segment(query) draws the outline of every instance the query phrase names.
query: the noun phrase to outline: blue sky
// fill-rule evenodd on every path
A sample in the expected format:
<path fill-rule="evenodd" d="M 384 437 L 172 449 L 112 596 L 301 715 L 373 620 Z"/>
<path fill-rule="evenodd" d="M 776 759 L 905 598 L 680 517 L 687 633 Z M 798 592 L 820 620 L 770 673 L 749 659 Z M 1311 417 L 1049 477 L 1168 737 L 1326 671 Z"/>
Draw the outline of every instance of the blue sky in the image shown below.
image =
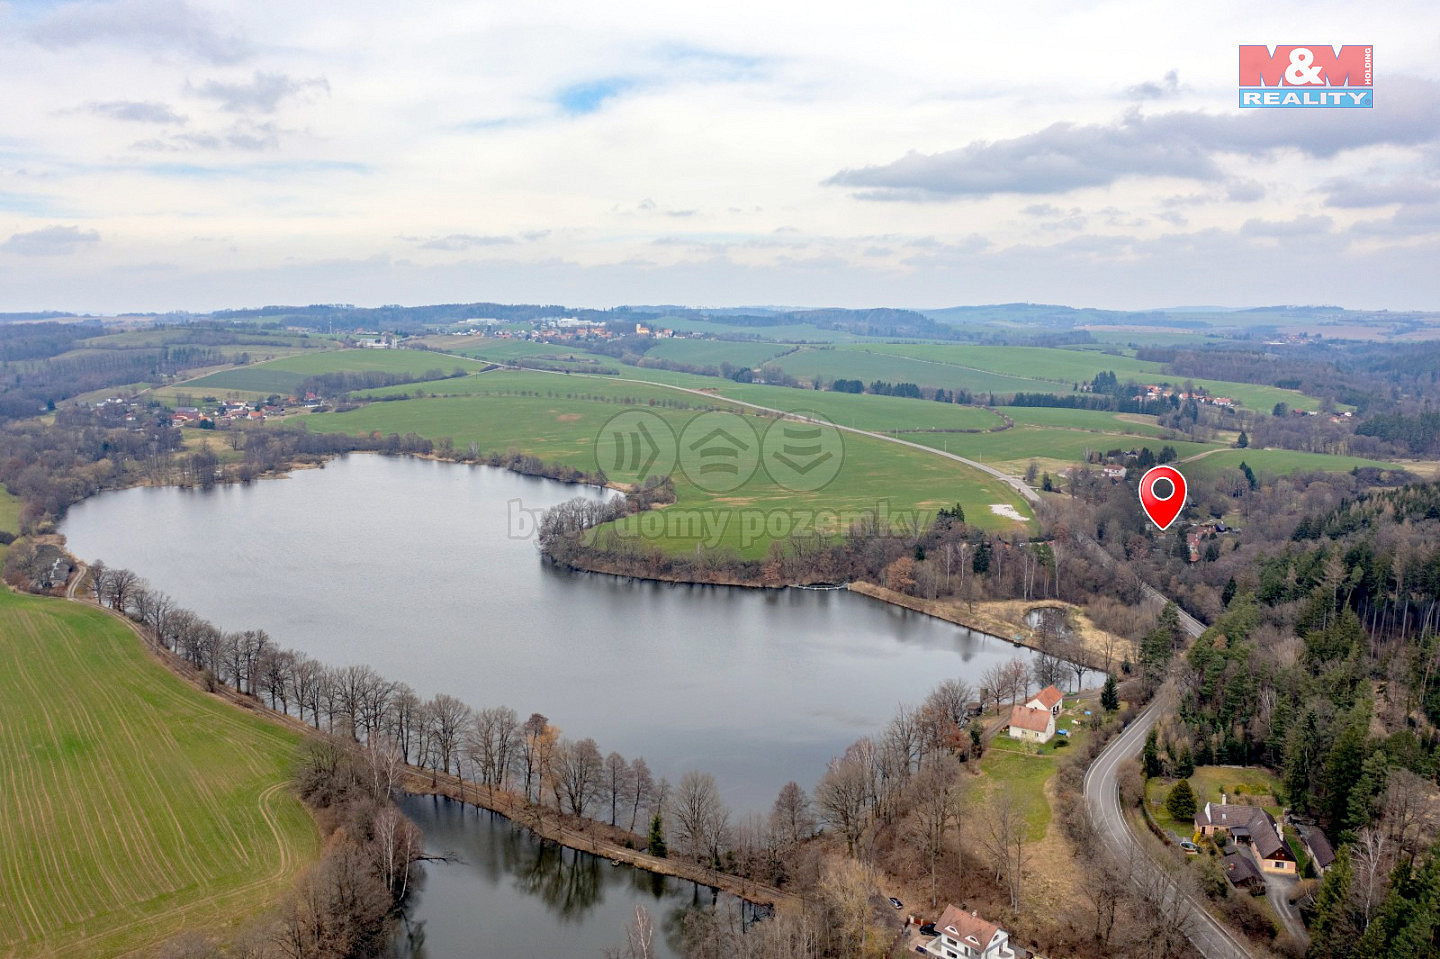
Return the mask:
<path fill-rule="evenodd" d="M 1025 300 L 1128 309 L 1181 304 L 1335 303 L 1368 308 L 1440 310 L 1440 14 L 1427 2 L 1394 2 L 1362 10 L 1352 3 L 1027 2 L 1004 6 L 899 0 L 891 4 L 661 3 L 418 3 L 214 4 L 185 0 L 0 3 L 0 310 L 198 310 L 282 302 L 422 303 L 485 300 L 540 302 L 935 306 Z M 1235 107 L 1238 44 L 1316 42 L 1375 44 L 1376 108 L 1368 111 L 1241 111 Z"/>

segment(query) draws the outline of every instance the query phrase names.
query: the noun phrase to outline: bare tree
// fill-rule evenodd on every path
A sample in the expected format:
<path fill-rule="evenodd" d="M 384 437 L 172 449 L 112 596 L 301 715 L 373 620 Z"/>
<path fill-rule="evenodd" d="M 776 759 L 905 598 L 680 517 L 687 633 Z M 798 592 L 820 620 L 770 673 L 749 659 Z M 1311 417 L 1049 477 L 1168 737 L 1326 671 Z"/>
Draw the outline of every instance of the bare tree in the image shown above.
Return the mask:
<path fill-rule="evenodd" d="M 1010 680 L 1005 663 L 995 663 L 985 669 L 982 678 L 982 685 L 987 699 L 994 701 L 996 711 L 998 712 L 1010 686 Z"/>
<path fill-rule="evenodd" d="M 649 810 L 652 805 L 658 806 L 663 800 L 656 799 L 656 785 L 644 757 L 637 756 L 632 760 L 629 779 L 631 812 L 628 830 L 633 833 L 640 820 L 641 809 Z"/>
<path fill-rule="evenodd" d="M 1381 831 L 1367 827 L 1360 830 L 1351 848 L 1351 857 L 1354 868 L 1354 877 L 1351 897 L 1364 919 L 1359 925 L 1362 930 L 1368 926 L 1385 894 L 1388 876 L 1395 862 L 1393 846 Z"/>
<path fill-rule="evenodd" d="M 449 775 L 452 761 L 456 756 L 463 731 L 469 723 L 471 712 L 470 707 L 455 697 L 439 693 L 427 703 L 427 716 L 436 768 Z"/>
<path fill-rule="evenodd" d="M 867 822 L 868 803 L 870 796 L 869 775 L 864 766 L 847 752 L 847 756 L 832 760 L 815 789 L 814 802 L 822 820 L 845 837 L 848 852 L 853 856 L 858 839 Z"/>
<path fill-rule="evenodd" d="M 980 817 L 979 840 L 994 866 L 996 880 L 1003 883 L 1009 896 L 1011 909 L 1018 911 L 1021 905 L 1024 870 L 1028 863 L 1028 828 L 1020 803 L 1009 788 L 999 788 L 991 798 L 985 814 Z"/>
<path fill-rule="evenodd" d="M 729 824 L 729 813 L 720 798 L 714 778 L 710 774 L 691 771 L 684 775 L 671 802 L 671 819 L 675 826 L 675 834 L 683 853 L 698 860 L 706 860 L 715 868 L 719 868 L 727 839 Z"/>
<path fill-rule="evenodd" d="M 624 757 L 617 752 L 613 751 L 604 758 L 604 792 L 609 801 L 610 813 L 610 825 L 616 826 L 619 814 L 628 796 L 630 768 Z"/>
<path fill-rule="evenodd" d="M 780 846 L 792 846 L 812 835 L 816 825 L 809 798 L 804 789 L 793 780 L 782 787 L 772 809 L 769 820 L 770 830 Z"/>
<path fill-rule="evenodd" d="M 949 754 L 938 757 L 919 772 L 911 783 L 913 806 L 908 830 L 911 841 L 918 848 L 930 880 L 930 904 L 933 909 L 939 904 L 938 875 L 941 858 L 944 854 L 948 837 L 960 822 L 961 782 L 959 761 Z"/>
<path fill-rule="evenodd" d="M 556 779 L 573 815 L 585 817 L 599 790 L 604 764 L 595 739 L 588 738 L 575 742 L 561 740 L 555 752 L 555 763 Z"/>

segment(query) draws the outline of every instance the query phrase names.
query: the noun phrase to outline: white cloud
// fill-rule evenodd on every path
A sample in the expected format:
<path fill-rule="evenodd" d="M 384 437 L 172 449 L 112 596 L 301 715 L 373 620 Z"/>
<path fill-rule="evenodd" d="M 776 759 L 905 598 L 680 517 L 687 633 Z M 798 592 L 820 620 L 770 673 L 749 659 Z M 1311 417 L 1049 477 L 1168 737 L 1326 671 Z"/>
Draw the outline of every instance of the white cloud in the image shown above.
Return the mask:
<path fill-rule="evenodd" d="M 85 230 L 72 226 L 53 226 L 33 231 L 13 234 L 6 242 L 0 245 L 0 251 L 26 256 L 50 256 L 70 254 L 83 247 L 100 241 L 100 234 L 92 230 Z"/>
<path fill-rule="evenodd" d="M 605 303 L 631 301 L 943 304 L 998 299 L 1044 299 L 1118 306 L 1213 301 L 1217 286 L 1250 303 L 1292 300 L 1440 308 L 1440 293 L 1423 258 L 1435 220 L 1434 167 L 1440 155 L 1440 78 L 1429 40 L 1440 28 L 1440 10 L 1415 0 L 1368 12 L 1364 41 L 1377 44 L 1377 107 L 1358 111 L 1239 111 L 1235 105 L 1236 44 L 1260 36 L 1287 43 L 1298 17 L 1337 42 L 1354 39 L 1348 17 L 1289 0 L 1259 11 L 1231 0 L 1203 7 L 1163 0 L 1140 17 L 1126 4 L 1087 2 L 1020 9 L 899 0 L 878 17 L 872 4 L 839 0 L 824 10 L 740 0 L 719 7 L 643 0 L 616 8 L 563 0 L 528 5 L 388 4 L 365 0 L 338 6 L 195 0 L 83 0 L 52 7 L 0 3 L 0 236 L 9 255 L 52 228 L 106 239 L 51 242 L 82 257 L 36 256 L 0 283 L 0 308 L 166 309 L 219 307 L 254 301 L 422 302 L 473 298 Z M 1325 270 L 1308 269 L 1294 249 L 1324 247 Z M 866 202 L 854 195 L 950 202 Z M 195 234 L 230 237 L 224 245 L 191 242 Z"/>

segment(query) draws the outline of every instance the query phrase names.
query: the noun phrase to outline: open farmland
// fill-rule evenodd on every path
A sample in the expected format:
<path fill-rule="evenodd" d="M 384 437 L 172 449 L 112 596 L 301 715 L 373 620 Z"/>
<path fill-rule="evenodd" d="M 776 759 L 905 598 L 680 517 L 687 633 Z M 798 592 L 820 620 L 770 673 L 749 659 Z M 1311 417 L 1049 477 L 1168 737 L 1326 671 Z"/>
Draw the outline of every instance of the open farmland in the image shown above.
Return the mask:
<path fill-rule="evenodd" d="M 7 532 L 11 534 L 18 534 L 21 503 L 20 499 L 12 494 L 2 486 L 0 486 L 0 532 Z M 3 562 L 8 546 L 0 542 L 0 562 Z"/>
<path fill-rule="evenodd" d="M 315 826 L 286 783 L 299 738 L 190 687 L 151 659 L 125 624 L 91 607 L 0 591 L 0 700 L 5 706 L 0 730 L 0 912 L 0 953 L 9 956 L 108 956 L 141 948 L 186 927 L 216 928 L 227 925 L 273 901 L 319 848 Z"/>
<path fill-rule="evenodd" d="M 974 393 L 1057 392 L 1057 383 L 1019 376 L 1004 375 L 907 356 L 873 352 L 868 344 L 865 348 L 805 349 L 782 357 L 770 364 L 784 370 L 788 375 L 807 380 L 821 379 L 827 383 L 837 379 L 858 379 L 867 384 L 879 380 L 893 383 L 906 382 L 952 390 L 965 389 Z M 1064 392 L 1071 392 L 1067 383 Z"/>
<path fill-rule="evenodd" d="M 435 350 L 500 364 L 513 364 L 531 361 L 542 363 L 546 366 L 580 370 L 603 368 L 614 369 L 620 365 L 617 359 L 588 352 L 576 346 L 555 344 L 517 339 L 503 339 L 487 337 L 430 336 L 421 341 Z"/>
<path fill-rule="evenodd" d="M 1132 435 L 1147 438 L 1163 436 L 1167 431 L 1155 423 L 1155 417 L 1139 414 L 1127 414 L 1104 411 L 1082 410 L 1042 407 L 1004 407 L 1003 412 L 1017 424 L 1033 426 L 1046 426 L 1103 433 Z"/>
<path fill-rule="evenodd" d="M 738 367 L 757 367 L 766 361 L 794 349 L 791 345 L 772 342 L 707 340 L 695 339 L 671 339 L 658 342 L 645 353 L 646 357 L 696 366 L 720 366 L 723 362 Z"/>
<path fill-rule="evenodd" d="M 1018 427 L 998 433 L 952 435 L 917 433 L 905 437 L 934 448 L 962 455 L 1017 475 L 1022 474 L 1032 460 L 1051 471 L 1084 461 L 1087 451 L 1103 452 L 1114 449 L 1129 449 L 1147 446 L 1156 453 L 1164 446 L 1173 446 L 1181 458 L 1218 448 L 1217 444 L 1201 444 L 1182 441 L 1041 427 Z"/>
<path fill-rule="evenodd" d="M 1273 449 L 1251 449 L 1222 449 L 1183 464 L 1182 468 L 1187 476 L 1202 477 L 1213 477 L 1228 468 L 1236 468 L 1243 461 L 1259 476 L 1278 476 L 1300 471 L 1348 471 L 1357 467 L 1366 468 L 1395 469 L 1403 465 L 1358 457 Z"/>
<path fill-rule="evenodd" d="M 738 410 L 758 436 L 772 423 L 772 416 L 729 405 L 722 396 L 690 394 L 661 386 L 599 378 L 499 370 L 479 376 L 443 382 L 444 390 L 464 389 L 453 395 L 377 403 L 342 413 L 308 416 L 310 429 L 363 434 L 416 433 L 436 440 L 449 437 L 459 449 L 473 444 L 481 451 L 518 451 L 587 471 L 602 468 L 613 481 L 634 478 L 614 470 L 613 458 L 597 454 L 595 444 L 613 417 L 638 407 L 656 415 L 677 437 L 691 419 L 706 409 Z M 674 473 L 679 503 L 667 509 L 710 509 L 758 512 L 786 510 L 826 511 L 842 518 L 867 510 L 928 510 L 960 502 L 975 525 L 1007 529 L 1015 522 L 992 513 L 990 505 L 1007 505 L 1028 519 L 1030 510 L 1006 484 L 955 461 L 869 437 L 845 433 L 843 467 L 833 481 L 817 491 L 795 492 L 775 484 L 760 470 L 745 484 L 722 495 L 706 492 L 690 482 L 682 470 Z M 778 526 L 758 537 L 744 537 L 738 521 L 710 544 L 749 555 L 764 555 L 770 541 L 789 534 Z M 686 551 L 709 538 L 692 529 L 666 529 L 660 537 L 666 547 Z M 909 400 L 895 401 L 922 409 L 953 410 L 957 417 L 994 416 L 984 411 Z M 772 392 L 807 400 L 815 393 L 772 388 Z M 850 400 L 885 399 L 824 394 Z M 832 521 L 822 531 L 834 532 L 839 527 Z"/>
<path fill-rule="evenodd" d="M 419 377 L 437 369 L 447 374 L 458 368 L 468 370 L 480 368 L 476 360 L 463 357 L 426 351 L 354 349 L 301 354 L 261 364 L 252 364 L 211 374 L 183 384 L 193 390 L 223 391 L 227 389 L 282 393 L 292 390 L 307 378 L 329 373 L 377 371 L 404 374 Z"/>
<path fill-rule="evenodd" d="M 1097 353 L 1091 350 L 1055 348 L 999 346 L 967 346 L 944 344 L 877 344 L 847 349 L 885 355 L 911 357 L 964 369 L 983 370 L 994 374 L 1040 380 L 1049 384 L 1041 391 L 1069 393 L 1073 385 L 1090 379 L 1102 371 L 1113 371 L 1122 382 L 1132 379 L 1141 384 L 1164 383 L 1179 386 L 1188 380 L 1217 396 L 1228 396 L 1250 409 L 1268 413 L 1276 403 L 1283 402 L 1296 409 L 1318 409 L 1319 400 L 1296 391 L 1268 386 L 1202 378 L 1181 377 L 1163 372 L 1162 364 L 1138 360 L 1132 357 Z M 932 378 L 932 385 L 946 385 Z"/>

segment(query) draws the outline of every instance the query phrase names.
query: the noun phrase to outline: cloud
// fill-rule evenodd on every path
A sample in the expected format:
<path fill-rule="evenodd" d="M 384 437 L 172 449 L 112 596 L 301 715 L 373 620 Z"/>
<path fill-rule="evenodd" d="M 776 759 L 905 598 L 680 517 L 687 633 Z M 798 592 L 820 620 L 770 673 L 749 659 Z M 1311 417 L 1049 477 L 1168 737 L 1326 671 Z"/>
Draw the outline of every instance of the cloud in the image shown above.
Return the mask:
<path fill-rule="evenodd" d="M 224 111 L 240 113 L 273 113 L 284 98 L 312 89 L 323 90 L 328 93 L 330 89 L 328 81 L 323 77 L 298 80 L 283 74 L 256 71 L 250 82 L 236 82 L 208 81 L 201 86 L 187 88 L 195 95 L 218 102 Z"/>
<path fill-rule="evenodd" d="M 1388 219 L 1362 221 L 1353 225 L 1351 230 L 1354 234 L 1387 237 L 1409 237 L 1435 234 L 1440 233 L 1440 203 L 1406 205 Z"/>
<path fill-rule="evenodd" d="M 97 115 L 121 121 L 166 124 L 185 124 L 188 118 L 175 112 L 171 107 L 163 103 L 148 101 L 106 101 L 87 104 L 88 111 Z"/>
<path fill-rule="evenodd" d="M 514 237 L 490 235 L 452 234 L 445 237 L 432 238 L 419 244 L 421 249 L 453 251 L 460 251 L 478 247 L 496 246 L 514 244 Z"/>
<path fill-rule="evenodd" d="M 34 231 L 14 234 L 0 248 L 5 252 L 28 256 L 62 255 L 74 253 L 84 245 L 100 242 L 100 234 L 94 230 L 84 231 L 74 226 L 51 226 Z"/>
<path fill-rule="evenodd" d="M 1396 204 L 1422 204 L 1440 201 L 1440 184 L 1415 177 L 1386 182 L 1343 177 L 1328 180 L 1318 188 L 1327 195 L 1323 205 L 1336 208 L 1364 208 Z"/>
<path fill-rule="evenodd" d="M 280 130 L 273 122 L 253 123 L 242 121 L 234 124 L 227 130 L 218 132 L 188 132 L 171 136 L 163 140 L 154 138 L 138 141 L 132 144 L 131 149 L 156 152 L 181 152 L 191 150 L 211 150 L 230 149 L 246 151 L 261 151 L 278 147 Z"/>
<path fill-rule="evenodd" d="M 555 93 L 554 101 L 566 115 L 579 116 L 593 113 L 601 109 L 605 102 L 634 87 L 638 83 L 633 77 L 610 77 L 569 86 Z"/>
<path fill-rule="evenodd" d="M 1240 231 L 1243 236 L 1254 237 L 1287 238 L 1320 236 L 1328 233 L 1334 221 L 1328 216 L 1315 216 L 1301 215 L 1287 221 L 1274 221 L 1259 219 L 1250 219 L 1245 222 Z"/>
<path fill-rule="evenodd" d="M 1001 141 L 975 141 L 959 149 L 937 154 L 911 153 L 888 164 L 840 171 L 823 184 L 860 188 L 859 199 L 926 201 L 1001 194 L 1059 194 L 1084 187 L 1107 186 L 1126 176 L 1174 177 L 1213 182 L 1225 178 L 1214 157 L 1228 152 L 1256 159 L 1287 148 L 1315 157 L 1327 157 L 1369 145 L 1422 146 L 1440 138 L 1440 84 L 1396 76 L 1387 87 L 1386 110 L 1253 110 L 1221 115 L 1192 112 L 1173 112 L 1147 116 L 1133 109 L 1112 125 L 1057 123 L 1035 133 Z"/>
<path fill-rule="evenodd" d="M 47 49 L 62 49 L 97 43 L 135 46 L 147 51 L 166 50 L 177 52 L 214 64 L 232 64 L 246 59 L 252 53 L 250 44 L 208 12 L 196 9 L 182 0 L 120 0 L 114 3 L 88 2 L 66 4 L 28 29 L 27 34 L 32 41 Z"/>
<path fill-rule="evenodd" d="M 1180 91 L 1178 80 L 1178 71 L 1172 69 L 1166 73 L 1162 81 L 1149 81 L 1127 88 L 1126 95 L 1129 99 L 1144 100 L 1161 99 L 1177 95 Z"/>

